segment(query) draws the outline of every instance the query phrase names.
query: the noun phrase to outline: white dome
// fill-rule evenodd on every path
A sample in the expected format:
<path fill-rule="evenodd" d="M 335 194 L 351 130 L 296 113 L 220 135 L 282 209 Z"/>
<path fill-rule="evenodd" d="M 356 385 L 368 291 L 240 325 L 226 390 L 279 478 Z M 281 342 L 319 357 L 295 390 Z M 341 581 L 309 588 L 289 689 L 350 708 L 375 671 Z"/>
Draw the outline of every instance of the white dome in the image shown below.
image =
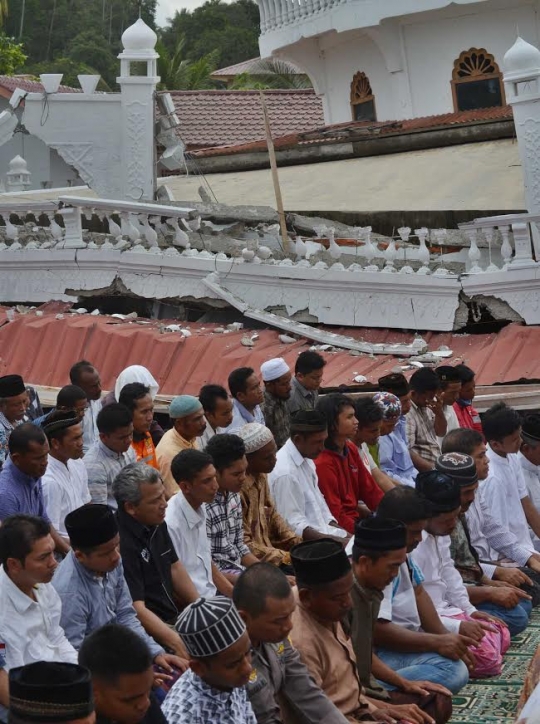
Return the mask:
<path fill-rule="evenodd" d="M 122 42 L 124 50 L 133 52 L 148 51 L 154 51 L 157 41 L 157 35 L 140 17 L 133 25 L 126 29 L 122 36 Z"/>
<path fill-rule="evenodd" d="M 9 173 L 27 173 L 28 169 L 27 162 L 19 155 L 15 156 L 9 163 Z"/>
<path fill-rule="evenodd" d="M 504 57 L 503 65 L 505 73 L 513 74 L 536 70 L 540 70 L 540 50 L 525 41 L 519 36 L 514 45 L 507 52 Z"/>

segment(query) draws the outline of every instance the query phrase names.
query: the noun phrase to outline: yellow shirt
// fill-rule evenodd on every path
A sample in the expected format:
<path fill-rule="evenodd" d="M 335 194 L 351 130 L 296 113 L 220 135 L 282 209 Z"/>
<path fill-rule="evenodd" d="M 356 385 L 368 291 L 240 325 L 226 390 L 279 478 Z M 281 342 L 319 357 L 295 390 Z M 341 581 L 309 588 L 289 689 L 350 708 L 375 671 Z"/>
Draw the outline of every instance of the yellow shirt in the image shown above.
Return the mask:
<path fill-rule="evenodd" d="M 175 428 L 171 428 L 164 435 L 156 447 L 156 453 L 158 465 L 161 473 L 166 491 L 167 498 L 171 497 L 178 492 L 179 488 L 171 473 L 171 464 L 174 457 L 183 450 L 188 449 L 198 449 L 196 439 L 189 441 L 184 438 L 177 432 Z"/>

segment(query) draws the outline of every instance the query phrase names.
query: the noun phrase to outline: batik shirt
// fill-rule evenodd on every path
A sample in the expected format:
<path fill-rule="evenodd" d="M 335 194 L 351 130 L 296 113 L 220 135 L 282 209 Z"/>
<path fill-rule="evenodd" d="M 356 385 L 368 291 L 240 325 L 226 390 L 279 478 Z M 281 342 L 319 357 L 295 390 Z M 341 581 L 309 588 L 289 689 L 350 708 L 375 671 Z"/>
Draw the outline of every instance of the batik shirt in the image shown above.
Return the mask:
<path fill-rule="evenodd" d="M 229 691 L 222 691 L 212 688 L 190 669 L 177 680 L 168 694 L 162 706 L 162 711 L 167 720 L 168 724 L 258 724 L 244 687 L 233 689 Z"/>
<path fill-rule="evenodd" d="M 264 401 L 261 407 L 264 415 L 265 425 L 269 428 L 273 435 L 278 449 L 282 447 L 289 437 L 290 425 L 290 415 L 286 400 L 279 399 L 270 394 L 265 389 L 264 396 Z"/>

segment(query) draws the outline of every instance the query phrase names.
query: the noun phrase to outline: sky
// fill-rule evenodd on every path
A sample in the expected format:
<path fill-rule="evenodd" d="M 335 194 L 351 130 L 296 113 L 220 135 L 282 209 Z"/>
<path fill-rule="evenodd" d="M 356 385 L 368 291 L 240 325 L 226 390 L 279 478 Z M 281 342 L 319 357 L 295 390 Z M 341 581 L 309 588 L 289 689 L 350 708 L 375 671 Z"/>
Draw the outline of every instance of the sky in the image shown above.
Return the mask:
<path fill-rule="evenodd" d="M 167 18 L 174 16 L 176 10 L 180 11 L 183 8 L 192 9 L 203 4 L 204 0 L 158 0 L 157 7 L 156 20 L 157 26 L 163 26 L 166 22 Z"/>

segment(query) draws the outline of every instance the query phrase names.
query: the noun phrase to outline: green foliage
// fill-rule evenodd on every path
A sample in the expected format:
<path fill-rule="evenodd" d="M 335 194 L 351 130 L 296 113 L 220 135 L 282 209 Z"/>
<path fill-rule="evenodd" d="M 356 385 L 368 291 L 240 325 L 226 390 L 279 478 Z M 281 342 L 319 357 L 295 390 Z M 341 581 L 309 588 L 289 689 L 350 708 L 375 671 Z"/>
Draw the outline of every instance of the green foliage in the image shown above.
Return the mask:
<path fill-rule="evenodd" d="M 274 89 L 304 89 L 312 87 L 311 81 L 307 75 L 298 73 L 291 73 L 291 66 L 280 59 L 272 58 L 271 59 L 261 60 L 257 66 L 256 73 L 242 73 L 236 77 L 230 87 L 231 90 Z"/>
<path fill-rule="evenodd" d="M 27 57 L 24 52 L 22 44 L 17 43 L 14 39 L 9 37 L 0 32 L 0 75 L 11 75 L 20 69 L 24 64 Z"/>
<path fill-rule="evenodd" d="M 161 78 L 160 90 L 194 90 L 215 88 L 217 84 L 209 77 L 217 68 L 219 55 L 216 50 L 193 61 L 187 58 L 185 54 L 186 41 L 181 35 L 178 41 L 173 53 L 169 53 L 161 38 L 158 42 L 156 49 L 159 54 L 158 65 L 158 73 Z"/>
<path fill-rule="evenodd" d="M 1 28 L 4 24 L 6 19 L 9 13 L 8 4 L 8 0 L 0 0 L 0 26 Z"/>
<path fill-rule="evenodd" d="M 227 3 L 220 0 L 209 0 L 192 11 L 183 9 L 171 19 L 171 24 L 162 30 L 161 36 L 164 45 L 172 54 L 180 37 L 184 38 L 184 56 L 194 61 L 217 52 L 217 62 L 221 68 L 258 56 L 259 14 L 258 7 L 253 0 L 235 0 L 235 2 Z"/>
<path fill-rule="evenodd" d="M 78 74 L 91 75 L 95 75 L 99 73 L 93 68 L 83 63 L 77 62 L 69 58 L 59 58 L 53 61 L 47 61 L 29 66 L 25 67 L 25 72 L 38 78 L 40 74 L 59 73 L 63 73 L 62 84 L 74 87 L 79 87 Z M 111 91 L 110 87 L 102 77 L 97 88 L 98 91 Z"/>

